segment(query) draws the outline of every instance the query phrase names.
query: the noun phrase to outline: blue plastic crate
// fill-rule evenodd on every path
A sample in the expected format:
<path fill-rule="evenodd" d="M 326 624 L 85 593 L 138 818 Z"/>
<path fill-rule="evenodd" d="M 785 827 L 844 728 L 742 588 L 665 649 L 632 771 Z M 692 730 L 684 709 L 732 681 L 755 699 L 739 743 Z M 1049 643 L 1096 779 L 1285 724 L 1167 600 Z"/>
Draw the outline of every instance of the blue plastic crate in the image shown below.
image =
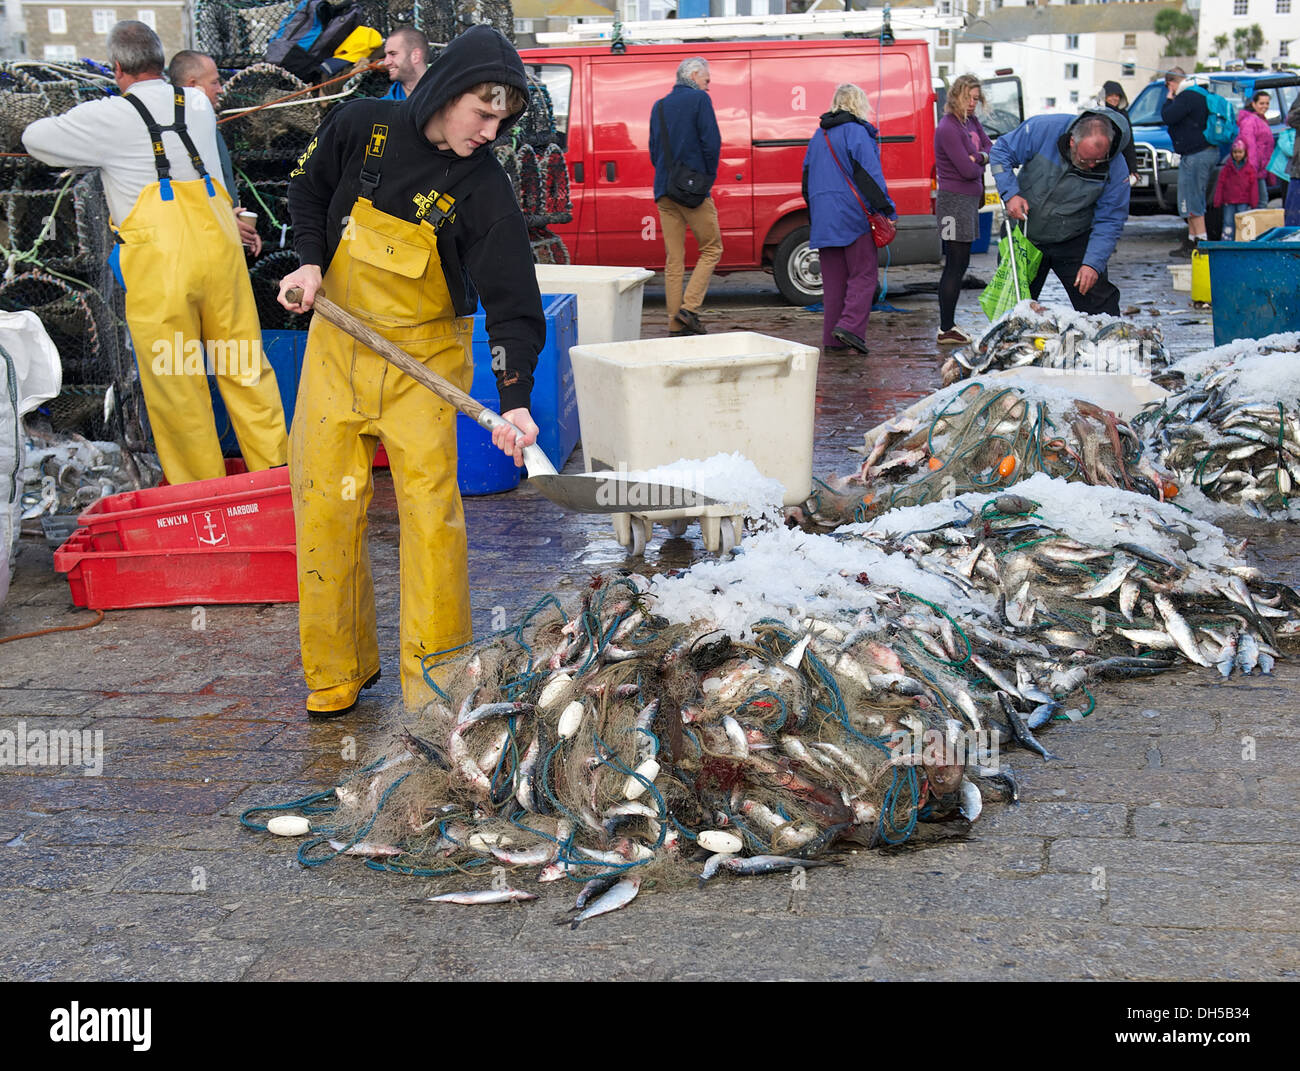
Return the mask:
<path fill-rule="evenodd" d="M 457 414 L 457 475 L 459 488 L 463 496 L 476 496 L 500 493 L 511 490 L 520 483 L 524 470 L 516 467 L 512 458 L 494 446 L 488 431 L 462 414 Z M 494 386 L 491 394 L 477 399 L 480 403 L 494 407 L 498 403 Z"/>
<path fill-rule="evenodd" d="M 577 300 L 574 294 L 541 295 L 547 330 L 545 345 L 538 358 L 531 397 L 530 412 L 539 428 L 539 444 L 557 470 L 561 469 L 575 449 L 580 437 L 576 391 L 569 351 L 577 342 Z M 496 410 L 499 402 L 484 314 L 481 308 L 474 318 L 473 355 L 475 370 L 471 395 Z"/>
<path fill-rule="evenodd" d="M 1236 339 L 1258 338 L 1274 333 L 1300 330 L 1300 226 L 1272 228 L 1253 242 L 1205 242 L 1201 247 L 1209 256 L 1213 305 L 1214 342 L 1218 346 Z"/>
<path fill-rule="evenodd" d="M 263 351 L 275 374 L 284 410 L 286 428 L 290 425 L 295 405 L 307 333 L 306 331 L 264 330 L 262 334 Z M 225 405 L 218 391 L 215 376 L 208 376 L 216 424 L 224 456 L 240 457 L 240 449 Z"/>

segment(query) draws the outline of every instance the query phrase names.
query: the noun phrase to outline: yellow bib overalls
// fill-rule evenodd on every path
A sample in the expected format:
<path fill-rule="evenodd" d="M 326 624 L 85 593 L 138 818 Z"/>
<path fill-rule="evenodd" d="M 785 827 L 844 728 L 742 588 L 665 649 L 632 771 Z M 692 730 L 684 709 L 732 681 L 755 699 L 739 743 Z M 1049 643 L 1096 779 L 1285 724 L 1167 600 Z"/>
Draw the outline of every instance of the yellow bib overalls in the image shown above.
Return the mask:
<path fill-rule="evenodd" d="M 123 96 L 139 113 L 149 129 L 159 181 L 146 187 L 116 231 L 116 260 L 126 291 L 125 310 L 158 455 L 167 479 L 174 484 L 226 475 L 205 373 L 213 371 L 249 470 L 256 471 L 286 463 L 287 439 L 283 410 L 274 373 L 262 352 L 261 328 L 229 196 L 208 174 L 184 124 L 184 90 L 175 91 L 175 124 L 160 128 L 142 102 L 128 92 Z M 176 131 L 201 178 L 188 181 L 173 181 L 162 141 L 163 129 Z"/>
<path fill-rule="evenodd" d="M 367 508 L 372 498 L 372 462 L 378 442 L 384 443 L 394 483 L 400 524 L 400 673 L 405 704 L 414 710 L 433 698 L 422 669 L 423 656 L 468 642 L 471 636 L 466 527 L 457 482 L 456 411 L 426 388 L 320 317 L 312 318 L 289 447 L 296 524 L 301 649 L 306 679 L 313 691 L 371 679 L 379 670 L 375 601 L 367 541 Z M 323 280 L 323 293 L 445 379 L 466 391 L 472 383 L 472 318 L 457 318 L 437 250 L 437 228 L 450 218 L 451 198 L 421 199 L 423 219 L 415 224 L 376 209 L 369 198 L 377 182 L 382 142 L 373 135 L 361 189 Z"/>

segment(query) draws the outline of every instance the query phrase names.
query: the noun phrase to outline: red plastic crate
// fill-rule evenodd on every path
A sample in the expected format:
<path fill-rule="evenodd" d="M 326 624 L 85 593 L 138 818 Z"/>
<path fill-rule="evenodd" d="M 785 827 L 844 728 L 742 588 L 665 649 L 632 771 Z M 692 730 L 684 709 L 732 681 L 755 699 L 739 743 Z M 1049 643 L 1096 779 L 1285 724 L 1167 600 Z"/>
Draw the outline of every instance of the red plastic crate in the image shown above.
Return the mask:
<path fill-rule="evenodd" d="M 197 604 L 297 602 L 296 552 L 294 545 L 254 546 L 226 550 L 174 549 L 143 551 L 98 551 L 92 548 L 92 533 L 80 528 L 54 555 L 54 570 L 66 573 L 74 605 L 95 609 L 114 609 Z"/>
<path fill-rule="evenodd" d="M 87 549 L 101 552 L 126 551 L 192 550 L 209 553 L 241 548 L 292 547 L 296 541 L 288 468 L 283 467 L 256 472 L 122 493 L 99 500 L 80 515 L 79 524 L 90 533 Z"/>

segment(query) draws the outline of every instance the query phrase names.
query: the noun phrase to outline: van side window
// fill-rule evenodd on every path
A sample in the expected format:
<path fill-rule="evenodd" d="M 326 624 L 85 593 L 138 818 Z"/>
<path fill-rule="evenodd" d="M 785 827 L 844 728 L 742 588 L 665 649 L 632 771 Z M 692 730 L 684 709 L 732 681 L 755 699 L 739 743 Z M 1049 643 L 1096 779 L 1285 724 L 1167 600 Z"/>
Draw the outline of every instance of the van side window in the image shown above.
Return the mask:
<path fill-rule="evenodd" d="M 571 67 L 558 64 L 529 64 L 528 69 L 529 76 L 538 80 L 546 87 L 551 100 L 556 130 L 556 142 L 562 150 L 567 152 L 568 146 L 567 142 L 573 74 Z"/>

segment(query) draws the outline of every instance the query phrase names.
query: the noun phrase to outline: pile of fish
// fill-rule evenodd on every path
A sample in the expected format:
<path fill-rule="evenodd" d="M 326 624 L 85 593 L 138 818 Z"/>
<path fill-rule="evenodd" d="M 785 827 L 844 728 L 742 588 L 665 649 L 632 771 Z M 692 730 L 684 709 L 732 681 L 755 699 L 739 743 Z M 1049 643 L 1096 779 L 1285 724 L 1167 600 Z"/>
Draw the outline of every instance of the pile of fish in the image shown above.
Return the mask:
<path fill-rule="evenodd" d="M 1243 357 L 1189 383 L 1157 405 L 1151 406 L 1134 421 L 1145 437 L 1151 457 L 1178 485 L 1196 489 L 1214 502 L 1238 506 L 1259 517 L 1291 514 L 1291 500 L 1300 488 L 1300 372 L 1293 352 L 1265 352 Z"/>
<path fill-rule="evenodd" d="M 153 455 L 127 452 L 118 443 L 89 440 L 75 433 L 42 431 L 27 422 L 27 439 L 22 467 L 18 477 L 22 485 L 22 519 L 27 520 L 47 515 L 78 514 L 102 497 L 158 484 L 162 474 Z"/>
<path fill-rule="evenodd" d="M 372 869 L 445 879 L 453 887 L 435 901 L 472 904 L 532 899 L 508 880 L 583 882 L 573 925 L 629 903 L 642 887 L 811 867 L 839 843 L 879 846 L 966 832 L 989 800 L 1016 800 L 1018 787 L 1004 750 L 1018 746 L 1050 759 L 1035 734 L 1055 721 L 1083 719 L 1095 706 L 1089 687 L 1097 678 L 1159 674 L 1184 661 L 1232 672 L 1270 671 L 1278 636 L 1297 631 L 1300 594 L 1266 582 L 1237 558 L 1219 530 L 1134 492 L 1057 481 L 1040 474 L 997 496 L 973 494 L 906 509 L 825 536 L 778 527 L 747 539 L 745 552 L 667 577 L 597 576 L 570 608 L 548 596 L 517 626 L 425 670 L 444 698 L 420 712 L 400 715 L 365 767 L 331 793 L 298 857 L 310 866 L 344 855 L 363 856 Z"/>
<path fill-rule="evenodd" d="M 1083 315 L 1065 306 L 1046 305 L 1034 300 L 1022 301 L 993 323 L 973 347 L 955 349 L 942 368 L 944 386 L 971 375 L 1029 365 L 1080 371 L 1147 375 L 1166 366 L 1170 361 L 1161 332 L 1156 326 L 1142 326 L 1130 320 L 1116 317 Z"/>
<path fill-rule="evenodd" d="M 1101 406 L 1073 395 L 1066 380 L 1059 387 L 1027 383 L 1020 386 L 997 376 L 952 384 L 866 434 L 861 466 L 848 476 L 829 479 L 812 497 L 806 518 L 823 527 L 866 520 L 895 508 L 926 503 L 970 491 L 993 493 L 1038 472 L 1099 486 L 1124 487 L 1163 500 L 1171 484 L 1144 456 L 1141 440 L 1127 422 Z"/>

